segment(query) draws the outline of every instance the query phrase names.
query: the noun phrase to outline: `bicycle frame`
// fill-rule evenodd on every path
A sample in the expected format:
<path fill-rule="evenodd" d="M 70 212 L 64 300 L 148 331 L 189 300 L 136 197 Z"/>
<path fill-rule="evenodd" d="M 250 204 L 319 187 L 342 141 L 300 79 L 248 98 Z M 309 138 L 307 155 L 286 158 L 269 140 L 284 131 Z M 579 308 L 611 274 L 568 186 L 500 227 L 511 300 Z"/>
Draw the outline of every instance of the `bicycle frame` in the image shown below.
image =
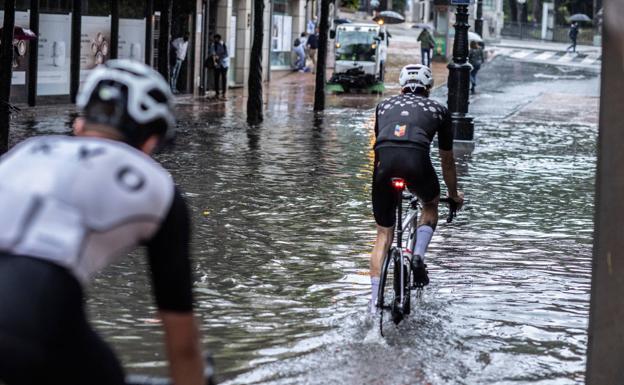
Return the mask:
<path fill-rule="evenodd" d="M 416 225 L 418 214 L 418 202 L 416 198 L 410 194 L 406 196 L 404 195 L 405 183 L 404 179 L 394 178 L 391 185 L 396 189 L 397 197 L 396 242 L 396 247 L 398 254 L 399 261 L 396 261 L 396 254 L 393 252 L 395 266 L 399 266 L 400 281 L 399 302 L 399 309 L 402 313 L 404 310 L 406 296 L 410 295 L 408 290 L 406 291 L 405 283 L 411 288 L 411 282 L 410 278 L 411 267 L 409 263 L 412 257 L 412 253 L 416 242 Z M 412 211 L 403 219 L 403 200 L 409 199 Z M 403 248 L 403 234 L 407 232 L 408 236 L 409 248 Z M 409 260 L 406 267 L 406 258 L 405 251 L 409 252 Z M 407 270 L 408 277 L 404 277 Z M 394 273 L 397 274 L 396 268 Z"/>
<path fill-rule="evenodd" d="M 420 285 L 415 287 L 412 281 L 412 271 L 411 262 L 417 239 L 418 210 L 420 209 L 419 201 L 416 196 L 405 192 L 406 183 L 403 179 L 393 178 L 390 183 L 395 190 L 397 200 L 395 228 L 396 236 L 394 244 L 387 253 L 382 262 L 377 306 L 382 310 L 380 321 L 380 330 L 383 337 L 383 311 L 390 310 L 395 324 L 399 324 L 403 317 L 411 312 L 410 293 L 412 289 L 421 289 Z M 386 306 L 385 293 L 390 263 L 393 263 L 393 284 L 394 296 L 391 304 Z M 441 203 L 447 203 L 449 207 L 449 214 L 447 218 L 447 223 L 451 223 L 456 214 L 457 205 L 453 199 L 447 197 L 439 199 Z M 403 200 L 410 202 L 404 219 L 403 217 Z M 404 233 L 408 233 L 407 245 L 404 246 Z"/>

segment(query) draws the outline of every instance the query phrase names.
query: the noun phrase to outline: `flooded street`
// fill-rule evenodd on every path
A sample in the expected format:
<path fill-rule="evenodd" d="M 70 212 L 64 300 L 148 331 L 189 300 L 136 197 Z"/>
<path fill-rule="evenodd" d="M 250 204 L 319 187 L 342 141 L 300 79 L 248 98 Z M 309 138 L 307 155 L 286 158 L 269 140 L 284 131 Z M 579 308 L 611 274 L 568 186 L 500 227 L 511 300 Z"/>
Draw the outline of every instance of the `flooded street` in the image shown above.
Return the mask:
<path fill-rule="evenodd" d="M 229 384 L 573 384 L 583 383 L 589 303 L 599 79 L 593 74 L 516 62 L 501 57 L 482 69 L 478 94 L 472 98 L 471 112 L 476 118 L 476 148 L 472 154 L 458 154 L 459 185 L 466 195 L 467 205 L 452 225 L 440 222 L 427 255 L 431 281 L 409 318 L 396 329 L 388 325 L 385 339 L 379 335 L 377 321 L 364 313 L 370 294 L 368 267 L 375 231 L 370 201 L 373 155 L 373 111 L 379 97 L 362 95 L 329 96 L 327 112 L 316 117 L 311 111 L 310 91 L 294 81 L 270 92 L 263 126 L 248 128 L 241 97 L 222 102 L 180 100 L 180 130 L 175 148 L 158 157 L 186 193 L 194 223 L 193 246 L 196 301 L 205 345 L 214 354 L 220 379 Z M 163 374 L 166 363 L 142 253 L 135 253 L 100 275 L 91 291 L 90 316 L 99 331 L 114 346 L 129 372 Z M 51 108 L 47 119 L 18 116 L 12 142 L 33 134 L 67 132 L 68 115 Z M 435 166 L 441 176 L 437 150 L 432 151 Z M 445 102 L 444 86 L 433 97 Z"/>

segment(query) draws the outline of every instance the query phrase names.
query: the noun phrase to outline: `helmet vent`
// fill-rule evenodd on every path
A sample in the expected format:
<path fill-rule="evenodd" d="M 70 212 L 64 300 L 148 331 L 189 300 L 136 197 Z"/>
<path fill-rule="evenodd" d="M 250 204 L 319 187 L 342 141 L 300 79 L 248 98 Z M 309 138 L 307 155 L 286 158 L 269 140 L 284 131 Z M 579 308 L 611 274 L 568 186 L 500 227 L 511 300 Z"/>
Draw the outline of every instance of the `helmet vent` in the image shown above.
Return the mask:
<path fill-rule="evenodd" d="M 148 92 L 149 97 L 150 96 L 154 99 L 159 103 L 167 103 L 168 101 L 168 99 L 166 95 L 162 92 L 156 89 L 154 89 Z"/>

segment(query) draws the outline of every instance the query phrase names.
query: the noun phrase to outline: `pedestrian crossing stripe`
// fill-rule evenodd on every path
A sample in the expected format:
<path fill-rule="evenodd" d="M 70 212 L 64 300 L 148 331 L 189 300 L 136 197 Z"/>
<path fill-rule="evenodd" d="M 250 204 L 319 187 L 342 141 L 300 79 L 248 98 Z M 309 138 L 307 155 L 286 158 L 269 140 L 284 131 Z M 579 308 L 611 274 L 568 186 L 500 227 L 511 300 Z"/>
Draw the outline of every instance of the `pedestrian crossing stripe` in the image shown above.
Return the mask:
<path fill-rule="evenodd" d="M 500 55 L 506 56 L 511 52 L 515 50 L 508 48 L 507 48 L 497 48 L 496 51 L 497 54 Z"/>
<path fill-rule="evenodd" d="M 548 51 L 525 49 L 517 49 L 501 47 L 500 48 L 496 47 L 494 50 L 495 55 L 507 56 L 516 59 L 524 61 L 544 62 L 547 63 L 573 66 L 596 67 L 600 67 L 601 55 L 577 53 L 576 54 L 562 51 Z"/>
<path fill-rule="evenodd" d="M 530 55 L 535 51 L 532 50 L 522 50 L 520 51 L 512 53 L 514 54 L 509 55 L 514 58 L 521 59 L 522 59 Z"/>
<path fill-rule="evenodd" d="M 536 60 L 547 60 L 556 55 L 556 52 L 552 51 L 548 51 L 544 52 L 535 57 Z"/>
<path fill-rule="evenodd" d="M 563 62 L 561 63 L 570 62 L 576 57 L 574 55 L 566 53 L 565 55 L 561 56 L 558 60 L 558 62 Z"/>
<path fill-rule="evenodd" d="M 586 58 L 581 61 L 581 65 L 582 64 L 588 65 L 593 63 L 594 62 L 599 61 L 599 57 L 593 56 L 587 56 Z"/>

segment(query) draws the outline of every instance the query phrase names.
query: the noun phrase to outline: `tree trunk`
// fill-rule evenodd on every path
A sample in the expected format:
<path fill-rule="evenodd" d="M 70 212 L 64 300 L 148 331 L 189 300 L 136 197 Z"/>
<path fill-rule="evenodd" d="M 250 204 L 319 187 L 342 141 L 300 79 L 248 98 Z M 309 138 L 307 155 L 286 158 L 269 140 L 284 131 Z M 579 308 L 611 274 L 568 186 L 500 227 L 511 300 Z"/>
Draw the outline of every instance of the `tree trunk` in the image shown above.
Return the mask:
<path fill-rule="evenodd" d="M 110 59 L 118 59 L 119 32 L 119 0 L 111 0 L 111 26 L 110 55 Z"/>
<path fill-rule="evenodd" d="M 316 82 L 315 89 L 314 111 L 321 111 L 325 109 L 325 94 L 326 72 L 327 51 L 329 23 L 328 24 L 329 8 L 329 4 L 330 0 L 321 0 L 321 16 L 319 28 L 319 38 L 317 56 Z"/>
<path fill-rule="evenodd" d="M 172 0 L 160 0 L 160 9 L 161 13 L 160 18 L 160 32 L 158 46 L 158 70 L 168 82 L 170 78 L 170 59 L 169 50 L 171 31 L 171 27 L 172 7 L 173 3 Z"/>
<path fill-rule="evenodd" d="M 250 56 L 250 66 L 248 82 L 248 92 L 249 94 L 247 102 L 247 121 L 249 125 L 257 125 L 263 121 L 263 101 L 262 78 L 262 54 L 264 35 L 264 9 L 265 7 L 264 0 L 254 0 L 254 22 L 253 41 Z"/>
<path fill-rule="evenodd" d="M 533 16 L 534 24 L 538 24 L 541 23 L 542 9 L 542 0 L 533 0 L 532 7 L 532 14 Z"/>
<path fill-rule="evenodd" d="M 518 19 L 517 5 L 516 0 L 509 0 L 510 16 L 510 21 L 513 23 L 517 23 Z"/>
<path fill-rule="evenodd" d="M 10 110 L 9 105 L 11 89 L 12 70 L 13 58 L 13 33 L 15 21 L 15 0 L 5 0 L 4 5 L 4 13 L 3 30 L 0 51 L 0 155 L 8 150 L 8 142 L 10 115 Z"/>
<path fill-rule="evenodd" d="M 528 22 L 528 5 L 525 1 L 525 3 L 521 5 L 521 13 L 519 16 L 520 20 L 523 24 L 527 24 Z"/>
<path fill-rule="evenodd" d="M 72 0 L 71 45 L 71 47 L 77 47 L 70 50 L 70 99 L 71 103 L 75 103 L 77 98 L 80 84 L 80 68 L 81 54 L 80 50 L 81 44 L 81 24 L 83 10 L 82 9 L 82 0 Z"/>

